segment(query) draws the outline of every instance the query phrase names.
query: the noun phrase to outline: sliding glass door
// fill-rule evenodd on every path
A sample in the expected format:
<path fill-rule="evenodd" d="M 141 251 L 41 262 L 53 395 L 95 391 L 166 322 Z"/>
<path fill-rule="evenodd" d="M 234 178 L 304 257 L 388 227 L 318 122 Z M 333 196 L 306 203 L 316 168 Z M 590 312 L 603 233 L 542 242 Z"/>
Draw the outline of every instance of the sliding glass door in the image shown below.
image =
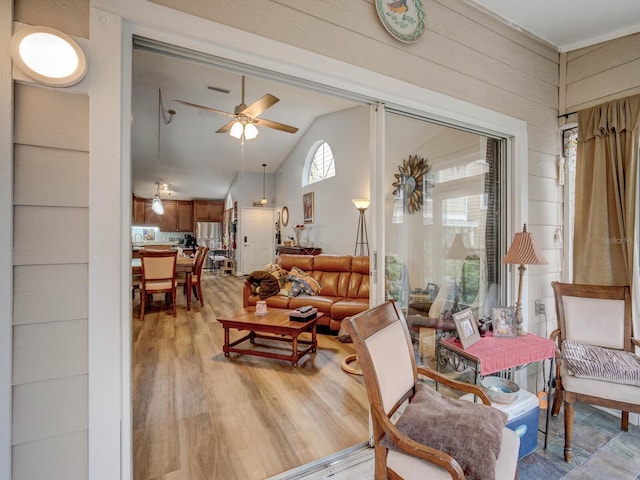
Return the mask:
<path fill-rule="evenodd" d="M 505 140 L 430 122 L 423 119 L 387 112 L 385 116 L 384 178 L 385 236 L 385 296 L 396 300 L 406 314 L 434 318 L 446 317 L 459 310 L 471 307 L 477 319 L 489 316 L 493 306 L 499 305 L 505 296 L 501 286 L 504 269 L 500 267 L 501 234 L 507 206 L 504 200 L 504 176 Z"/>

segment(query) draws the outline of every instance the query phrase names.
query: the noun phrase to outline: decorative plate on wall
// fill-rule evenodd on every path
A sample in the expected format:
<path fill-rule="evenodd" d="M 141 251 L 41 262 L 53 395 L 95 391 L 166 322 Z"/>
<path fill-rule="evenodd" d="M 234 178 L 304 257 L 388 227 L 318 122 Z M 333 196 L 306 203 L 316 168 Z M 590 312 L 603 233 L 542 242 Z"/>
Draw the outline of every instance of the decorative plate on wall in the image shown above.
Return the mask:
<path fill-rule="evenodd" d="M 425 18 L 424 11 L 421 0 L 375 0 L 376 9 L 381 22 L 387 31 L 395 38 L 400 41 L 407 43 L 413 43 L 420 39 L 424 32 L 425 28 Z"/>

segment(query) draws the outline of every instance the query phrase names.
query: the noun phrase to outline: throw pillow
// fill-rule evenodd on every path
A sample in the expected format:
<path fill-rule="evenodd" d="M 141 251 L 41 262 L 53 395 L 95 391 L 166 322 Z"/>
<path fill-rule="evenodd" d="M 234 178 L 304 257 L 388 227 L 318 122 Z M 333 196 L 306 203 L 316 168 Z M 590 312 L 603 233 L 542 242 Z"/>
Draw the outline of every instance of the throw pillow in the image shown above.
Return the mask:
<path fill-rule="evenodd" d="M 487 480 L 495 478 L 495 464 L 500 452 L 502 433 L 508 418 L 504 412 L 489 406 L 446 397 L 424 385 L 420 384 L 414 397 L 395 425 L 403 434 L 422 444 L 442 451 L 453 457 L 460 465 L 467 479 Z M 401 451 L 385 435 L 380 444 L 387 448 Z"/>

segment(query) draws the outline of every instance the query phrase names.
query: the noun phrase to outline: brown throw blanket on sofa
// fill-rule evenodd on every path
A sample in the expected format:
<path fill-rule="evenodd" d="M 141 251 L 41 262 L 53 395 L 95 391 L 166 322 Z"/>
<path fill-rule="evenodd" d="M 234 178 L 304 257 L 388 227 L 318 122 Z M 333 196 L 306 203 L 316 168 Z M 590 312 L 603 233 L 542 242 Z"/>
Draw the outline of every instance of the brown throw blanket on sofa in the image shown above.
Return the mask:
<path fill-rule="evenodd" d="M 247 280 L 255 289 L 256 293 L 260 296 L 261 300 L 263 300 L 271 296 L 278 294 L 280 290 L 279 281 L 272 274 L 266 271 L 254 271 L 249 276 Z"/>

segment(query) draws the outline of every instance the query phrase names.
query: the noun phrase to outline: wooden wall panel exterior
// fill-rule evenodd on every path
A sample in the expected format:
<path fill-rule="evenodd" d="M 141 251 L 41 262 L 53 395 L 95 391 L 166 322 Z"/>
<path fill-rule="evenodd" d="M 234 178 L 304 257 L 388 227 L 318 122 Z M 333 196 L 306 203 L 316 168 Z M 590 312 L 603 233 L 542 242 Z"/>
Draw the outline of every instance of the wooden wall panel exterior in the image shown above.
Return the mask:
<path fill-rule="evenodd" d="M 86 181 L 88 177 L 88 152 L 23 145 L 16 145 L 14 151 L 14 205 L 82 207 L 88 207 L 88 185 Z"/>
<path fill-rule="evenodd" d="M 29 480 L 36 479 L 59 480 L 79 480 L 87 478 L 88 464 L 87 435 L 86 431 L 79 431 L 17 445 L 13 447 L 14 480 Z"/>
<path fill-rule="evenodd" d="M 48 88 L 24 82 L 24 77 L 18 76 L 22 82 L 14 82 L 13 165 L 13 323 L 11 473 L 13 479 L 47 478 L 83 480 L 88 478 L 88 286 L 89 98 L 86 93 L 73 93 L 69 90 Z M 71 36 L 89 38 L 89 0 L 14 0 L 14 21 L 30 25 L 44 25 L 59 29 Z"/>
<path fill-rule="evenodd" d="M 35 86 L 16 84 L 14 92 L 15 96 L 15 109 L 14 142 L 20 144 L 88 151 L 89 137 L 89 100 L 87 95 L 74 94 Z"/>
<path fill-rule="evenodd" d="M 13 403 L 14 407 L 13 420 L 13 440 L 14 445 L 43 439 L 64 434 L 86 430 L 88 426 L 88 375 L 80 375 L 13 386 Z"/>
<path fill-rule="evenodd" d="M 15 206 L 14 212 L 14 265 L 54 264 L 77 263 L 88 263 L 88 208 L 80 208 Z"/>
<path fill-rule="evenodd" d="M 31 25 L 42 25 L 58 29 L 69 35 L 89 38 L 89 1 L 85 0 L 14 0 L 14 20 Z"/>
<path fill-rule="evenodd" d="M 633 95 L 640 93 L 640 33 L 638 33 L 567 53 L 566 58 L 567 83 L 559 86 L 566 91 L 566 112 L 573 112 L 615 99 Z"/>
<path fill-rule="evenodd" d="M 86 319 L 88 314 L 88 265 L 83 263 L 73 264 L 33 265 L 15 266 L 14 271 L 14 307 L 13 325 L 51 322 L 74 319 Z"/>
<path fill-rule="evenodd" d="M 88 354 L 86 341 L 87 335 L 87 320 L 75 320 L 23 325 L 15 326 L 14 331 L 13 364 L 13 384 L 23 384 L 88 373 Z"/>

